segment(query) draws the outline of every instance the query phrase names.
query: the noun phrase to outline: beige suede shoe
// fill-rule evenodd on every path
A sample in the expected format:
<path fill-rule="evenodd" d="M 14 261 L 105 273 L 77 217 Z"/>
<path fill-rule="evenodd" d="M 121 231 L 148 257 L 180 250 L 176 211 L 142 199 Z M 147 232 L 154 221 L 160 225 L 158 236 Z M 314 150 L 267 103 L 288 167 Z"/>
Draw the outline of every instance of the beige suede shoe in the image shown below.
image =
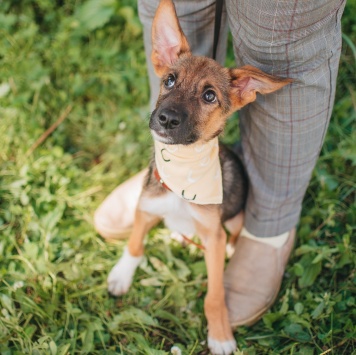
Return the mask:
<path fill-rule="evenodd" d="M 148 169 L 145 169 L 120 185 L 108 195 L 94 213 L 94 225 L 96 230 L 103 238 L 112 239 L 123 239 L 128 237 L 131 231 L 134 219 L 135 212 L 142 189 L 144 179 L 147 173 Z"/>
<path fill-rule="evenodd" d="M 235 252 L 228 264 L 224 275 L 225 295 L 231 325 L 234 327 L 245 325 L 250 326 L 259 320 L 262 316 L 273 304 L 278 294 L 281 284 L 285 268 L 294 245 L 295 235 L 295 228 L 290 233 L 288 239 L 282 247 L 276 248 L 270 245 L 252 240 L 242 236 L 239 237 L 235 247 Z"/>

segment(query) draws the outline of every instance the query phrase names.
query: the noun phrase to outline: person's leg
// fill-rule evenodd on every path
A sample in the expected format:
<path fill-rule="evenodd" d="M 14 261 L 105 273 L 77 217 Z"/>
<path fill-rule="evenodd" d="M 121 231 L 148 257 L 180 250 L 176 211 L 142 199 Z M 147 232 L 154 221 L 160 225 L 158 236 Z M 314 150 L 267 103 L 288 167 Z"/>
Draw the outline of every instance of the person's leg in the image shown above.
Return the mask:
<path fill-rule="evenodd" d="M 94 217 L 94 225 L 99 234 L 105 238 L 126 238 L 130 232 L 133 223 L 134 215 L 142 187 L 145 174 L 141 172 L 115 189 L 101 204 L 95 212 Z M 197 1 L 183 0 L 175 0 L 174 2 L 181 26 L 187 38 L 193 53 L 199 55 L 211 57 L 213 50 L 215 7 L 215 0 L 201 0 Z M 138 0 L 138 7 L 139 16 L 143 26 L 144 41 L 151 94 L 150 105 L 150 109 L 153 110 L 159 93 L 159 79 L 154 72 L 151 61 L 151 28 L 153 19 L 159 0 Z M 219 40 L 217 51 L 217 59 L 222 65 L 225 60 L 227 41 L 227 24 L 226 11 L 224 6 L 223 10 Z"/>
<path fill-rule="evenodd" d="M 243 155 L 251 184 L 247 205 L 245 227 L 255 235 L 264 237 L 277 235 L 292 229 L 298 221 L 303 197 L 320 151 L 332 110 L 341 46 L 341 35 L 340 20 L 344 2 L 339 0 L 306 2 L 294 0 L 281 2 L 273 2 L 266 0 L 227 1 L 229 20 L 233 36 L 237 65 L 251 64 L 271 74 L 296 79 L 296 82 L 273 94 L 262 96 L 241 111 L 240 116 Z"/>
<path fill-rule="evenodd" d="M 271 74 L 295 79 L 294 83 L 273 94 L 262 96 L 242 110 L 240 114 L 240 122 L 244 162 L 249 176 L 250 187 L 245 214 L 246 237 L 251 234 L 258 237 L 270 237 L 290 232 L 298 222 L 303 198 L 322 145 L 332 110 L 341 46 L 341 30 L 340 19 L 346 1 L 334 0 L 272 2 L 268 0 L 227 0 L 227 9 L 234 45 L 236 59 L 238 66 L 249 64 Z M 227 268 L 225 275 L 225 282 L 231 321 L 235 325 L 251 323 L 259 318 L 272 302 L 275 296 L 275 288 L 279 289 L 281 279 L 285 265 L 285 256 L 289 256 L 292 244 L 281 254 L 281 247 L 273 260 L 268 256 L 267 249 L 257 247 L 258 242 L 252 238 L 241 238 L 236 247 L 236 252 Z M 266 275 L 266 269 L 277 275 L 274 282 Z M 254 254 L 247 258 L 243 257 L 245 250 Z M 245 265 L 253 260 L 259 260 L 251 265 Z M 259 276 L 270 281 L 267 285 Z"/>

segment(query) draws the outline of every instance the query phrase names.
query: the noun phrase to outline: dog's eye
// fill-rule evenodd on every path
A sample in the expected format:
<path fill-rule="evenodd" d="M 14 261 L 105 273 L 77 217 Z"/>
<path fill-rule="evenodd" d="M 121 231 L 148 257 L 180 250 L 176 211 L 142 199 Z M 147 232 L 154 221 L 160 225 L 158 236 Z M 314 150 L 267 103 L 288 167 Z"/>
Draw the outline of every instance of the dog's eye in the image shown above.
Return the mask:
<path fill-rule="evenodd" d="M 205 93 L 204 91 L 203 98 L 206 102 L 211 103 L 215 102 L 217 100 L 215 92 L 212 90 L 207 90 Z"/>
<path fill-rule="evenodd" d="M 166 88 L 171 89 L 175 84 L 175 78 L 173 74 L 171 74 L 166 78 L 168 79 L 164 80 L 164 84 Z"/>

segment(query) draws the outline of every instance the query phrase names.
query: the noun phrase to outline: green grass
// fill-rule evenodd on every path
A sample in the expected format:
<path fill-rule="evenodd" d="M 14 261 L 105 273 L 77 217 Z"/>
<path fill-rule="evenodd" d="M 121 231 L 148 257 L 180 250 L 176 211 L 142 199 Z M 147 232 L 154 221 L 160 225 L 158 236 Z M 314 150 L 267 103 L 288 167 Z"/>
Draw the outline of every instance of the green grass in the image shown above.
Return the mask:
<path fill-rule="evenodd" d="M 91 218 L 96 207 L 115 186 L 147 165 L 151 152 L 151 139 L 147 128 L 148 90 L 141 29 L 132 0 L 78 1 L 25 0 L 0 2 L 0 338 L 0 354 L 167 354 L 175 343 L 186 354 L 206 354 L 206 321 L 203 315 L 203 300 L 206 289 L 206 272 L 201 251 L 192 247 L 184 248 L 167 238 L 168 231 L 160 227 L 151 232 L 147 244 L 147 260 L 140 268 L 129 294 L 115 300 L 106 292 L 106 277 L 126 242 L 108 244 L 95 233 Z M 344 43 L 334 111 L 323 149 L 304 201 L 302 217 L 298 230 L 298 244 L 289 264 L 279 297 L 272 309 L 252 328 L 241 327 L 235 333 L 239 348 L 247 355 L 274 354 L 356 354 L 356 297 L 355 250 L 356 218 L 355 190 L 356 184 L 356 51 L 356 1 L 349 0 L 343 19 Z M 65 113 L 64 120 L 41 145 L 31 148 L 46 130 Z M 236 116 L 229 122 L 225 139 L 232 142 L 236 137 Z"/>

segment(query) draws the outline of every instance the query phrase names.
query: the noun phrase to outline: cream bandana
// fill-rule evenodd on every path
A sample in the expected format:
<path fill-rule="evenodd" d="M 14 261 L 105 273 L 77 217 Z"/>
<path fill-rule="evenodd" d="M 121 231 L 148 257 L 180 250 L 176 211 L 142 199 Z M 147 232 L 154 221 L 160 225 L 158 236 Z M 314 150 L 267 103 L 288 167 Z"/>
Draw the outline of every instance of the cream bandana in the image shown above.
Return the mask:
<path fill-rule="evenodd" d="M 172 191 L 180 197 L 196 204 L 221 204 L 223 199 L 222 179 L 221 168 L 219 157 L 219 148 L 218 139 L 217 137 L 206 143 L 197 143 L 189 145 L 173 145 L 165 144 L 155 140 L 155 160 L 157 169 L 161 179 Z"/>

